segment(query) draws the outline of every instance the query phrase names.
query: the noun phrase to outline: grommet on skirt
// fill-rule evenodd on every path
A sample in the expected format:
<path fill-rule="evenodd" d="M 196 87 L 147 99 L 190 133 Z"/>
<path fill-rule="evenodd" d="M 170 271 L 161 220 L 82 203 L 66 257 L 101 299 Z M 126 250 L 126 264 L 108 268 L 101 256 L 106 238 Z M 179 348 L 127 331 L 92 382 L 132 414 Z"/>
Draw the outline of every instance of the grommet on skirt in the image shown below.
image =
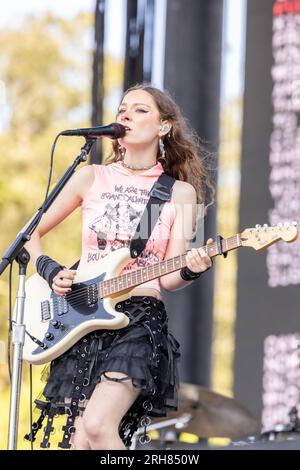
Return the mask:
<path fill-rule="evenodd" d="M 177 396 L 178 378 L 177 365 L 180 354 L 178 341 L 168 332 L 168 320 L 163 302 L 153 297 L 134 296 L 116 305 L 116 309 L 128 315 L 130 321 L 128 327 L 117 330 L 98 330 L 89 334 L 80 340 L 70 349 L 51 363 L 49 375 L 43 393 L 43 399 L 35 400 L 36 407 L 41 411 L 38 419 L 33 425 L 30 433 L 24 438 L 34 441 L 38 432 L 42 428 L 44 419 L 47 419 L 41 446 L 45 448 L 50 447 L 51 435 L 54 431 L 53 418 L 60 413 L 66 416 L 66 421 L 62 429 L 62 439 L 58 445 L 62 448 L 71 448 L 70 439 L 75 430 L 75 417 L 81 415 L 96 386 L 104 375 L 107 380 L 120 381 L 131 380 L 134 387 L 140 388 L 140 394 L 121 421 L 119 428 L 119 434 L 125 445 L 129 448 L 134 432 L 141 426 L 145 431 L 141 441 L 148 442 L 147 427 L 151 422 L 150 417 L 159 417 L 166 416 L 167 411 L 177 409 Z M 120 379 L 109 377 L 108 372 L 121 372 L 126 376 Z"/>

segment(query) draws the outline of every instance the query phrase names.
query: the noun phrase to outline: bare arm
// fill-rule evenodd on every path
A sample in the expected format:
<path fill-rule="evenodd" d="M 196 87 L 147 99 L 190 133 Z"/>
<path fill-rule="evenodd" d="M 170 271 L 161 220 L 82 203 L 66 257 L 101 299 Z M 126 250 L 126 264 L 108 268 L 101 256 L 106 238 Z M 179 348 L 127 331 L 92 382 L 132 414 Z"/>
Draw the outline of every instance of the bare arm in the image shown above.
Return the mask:
<path fill-rule="evenodd" d="M 193 236 L 193 232 L 196 222 L 196 192 L 192 185 L 188 183 L 177 181 L 174 187 L 173 194 L 176 210 L 176 216 L 171 230 L 170 237 L 164 259 L 171 258 L 185 253 L 189 248 L 189 243 Z M 193 249 L 188 254 L 186 258 L 186 262 L 189 269 L 194 272 L 202 272 L 210 268 L 212 264 L 209 256 L 207 256 L 203 249 Z M 189 285 L 192 281 L 187 282 L 182 279 L 180 275 L 180 271 L 176 271 L 160 278 L 160 282 L 163 288 L 169 291 L 177 290 Z M 210 243 L 212 239 L 207 242 Z"/>
<path fill-rule="evenodd" d="M 48 210 L 43 216 L 40 222 L 32 236 L 30 241 L 25 244 L 25 247 L 28 251 L 31 258 L 31 262 L 35 265 L 37 258 L 43 254 L 43 248 L 41 242 L 41 238 L 61 222 L 68 216 L 78 207 L 80 206 L 84 195 L 87 190 L 93 182 L 94 174 L 93 168 L 90 166 L 86 166 L 79 169 L 70 179 Z"/>

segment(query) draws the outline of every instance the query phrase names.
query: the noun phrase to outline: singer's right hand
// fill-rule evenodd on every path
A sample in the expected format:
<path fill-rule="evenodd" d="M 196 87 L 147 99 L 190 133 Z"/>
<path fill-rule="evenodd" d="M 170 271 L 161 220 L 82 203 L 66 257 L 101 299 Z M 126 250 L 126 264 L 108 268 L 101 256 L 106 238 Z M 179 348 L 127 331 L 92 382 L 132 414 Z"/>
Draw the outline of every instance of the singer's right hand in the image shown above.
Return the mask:
<path fill-rule="evenodd" d="M 52 285 L 52 289 L 56 294 L 60 296 L 64 296 L 69 292 L 71 291 L 71 287 L 73 283 L 74 279 L 76 275 L 76 271 L 66 270 L 68 269 L 64 269 L 60 271 L 59 271 L 57 275 L 54 277 Z"/>

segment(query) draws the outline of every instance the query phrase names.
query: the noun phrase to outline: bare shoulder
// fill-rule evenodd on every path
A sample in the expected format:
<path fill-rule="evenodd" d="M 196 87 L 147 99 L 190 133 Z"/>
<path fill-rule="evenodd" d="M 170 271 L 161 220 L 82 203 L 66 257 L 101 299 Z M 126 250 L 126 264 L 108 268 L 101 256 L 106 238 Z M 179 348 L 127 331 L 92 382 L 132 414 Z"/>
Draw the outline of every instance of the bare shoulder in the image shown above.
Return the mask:
<path fill-rule="evenodd" d="M 85 180 L 89 180 L 93 181 L 94 175 L 94 170 L 93 165 L 85 165 L 77 170 L 75 173 L 75 174 L 79 180 L 80 178 L 83 182 Z"/>
<path fill-rule="evenodd" d="M 196 202 L 197 197 L 196 196 L 196 191 L 195 189 L 190 183 L 178 180 L 176 180 L 176 181 L 173 188 L 173 194 L 174 202 L 179 203 L 191 203 Z"/>
<path fill-rule="evenodd" d="M 82 199 L 86 193 L 92 185 L 94 181 L 95 176 L 95 172 L 93 166 L 94 165 L 87 165 L 77 170 L 73 176 L 73 182 L 77 187 L 80 195 Z"/>

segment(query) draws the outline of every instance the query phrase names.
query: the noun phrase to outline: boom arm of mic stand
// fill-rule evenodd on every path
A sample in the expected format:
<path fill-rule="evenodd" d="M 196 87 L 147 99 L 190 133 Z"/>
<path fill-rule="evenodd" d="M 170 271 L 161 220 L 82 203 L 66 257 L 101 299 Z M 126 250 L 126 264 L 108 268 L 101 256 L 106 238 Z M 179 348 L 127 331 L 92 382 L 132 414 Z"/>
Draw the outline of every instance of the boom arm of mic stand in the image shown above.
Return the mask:
<path fill-rule="evenodd" d="M 25 335 L 25 325 L 23 324 L 25 299 L 26 295 L 25 290 L 25 284 L 26 270 L 29 259 L 29 254 L 24 247 L 25 243 L 30 240 L 32 234 L 40 221 L 41 215 L 41 211 L 46 212 L 74 172 L 76 167 L 82 162 L 86 161 L 88 153 L 96 139 L 87 139 L 85 144 L 82 148 L 80 154 L 58 182 L 44 203 L 40 207 L 30 223 L 22 233 L 19 233 L 16 239 L 5 254 L 0 265 L 0 275 L 15 258 L 19 264 L 19 287 L 17 295 L 16 312 L 16 318 L 13 324 L 13 365 L 11 386 L 10 403 L 9 429 L 8 436 L 8 450 L 15 450 L 17 447 L 17 441 L 19 410 L 21 384 L 22 366 L 23 350 Z"/>

